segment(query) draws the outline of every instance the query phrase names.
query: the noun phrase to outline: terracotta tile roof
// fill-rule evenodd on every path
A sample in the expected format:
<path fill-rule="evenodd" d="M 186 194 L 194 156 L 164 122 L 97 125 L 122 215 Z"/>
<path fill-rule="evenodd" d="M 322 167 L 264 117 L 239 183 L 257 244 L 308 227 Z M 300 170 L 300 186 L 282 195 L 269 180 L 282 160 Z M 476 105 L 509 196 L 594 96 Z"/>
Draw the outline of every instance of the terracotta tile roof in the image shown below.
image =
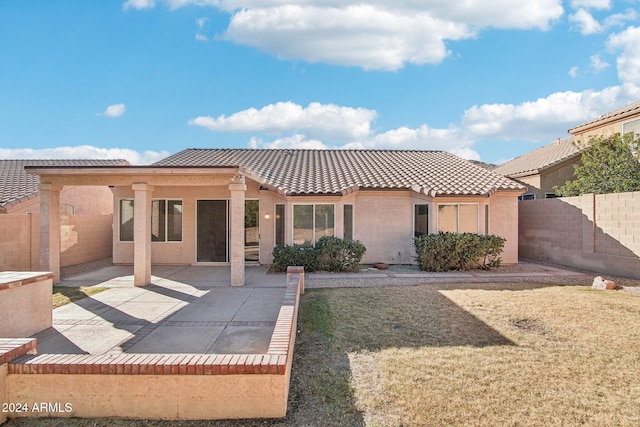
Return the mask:
<path fill-rule="evenodd" d="M 345 194 L 357 188 L 376 189 L 409 189 L 431 195 L 484 195 L 499 190 L 509 190 L 524 191 L 525 187 L 509 179 L 443 151 L 391 150 L 310 150 L 278 149 L 187 149 L 158 162 L 153 166 L 186 167 L 237 166 L 245 169 L 247 176 L 268 188 L 284 194 Z"/>
<path fill-rule="evenodd" d="M 47 166 L 74 167 L 97 166 L 115 166 L 130 165 L 126 160 L 0 160 L 0 212 L 4 211 L 17 204 L 36 197 L 38 192 L 39 176 L 27 174 L 24 168 L 26 166 Z"/>
<path fill-rule="evenodd" d="M 565 161 L 579 156 L 580 152 L 579 148 L 575 146 L 573 137 L 569 137 L 564 139 L 560 139 L 554 142 L 527 153 L 497 167 L 494 171 L 499 174 L 510 177 L 516 177 L 530 175 L 539 173 L 553 166 Z"/>
<path fill-rule="evenodd" d="M 597 118 L 568 130 L 570 134 L 575 134 L 595 126 L 603 124 L 610 121 L 616 121 L 628 116 L 635 116 L 640 114 L 640 101 L 638 101 L 620 108 L 602 115 Z"/>

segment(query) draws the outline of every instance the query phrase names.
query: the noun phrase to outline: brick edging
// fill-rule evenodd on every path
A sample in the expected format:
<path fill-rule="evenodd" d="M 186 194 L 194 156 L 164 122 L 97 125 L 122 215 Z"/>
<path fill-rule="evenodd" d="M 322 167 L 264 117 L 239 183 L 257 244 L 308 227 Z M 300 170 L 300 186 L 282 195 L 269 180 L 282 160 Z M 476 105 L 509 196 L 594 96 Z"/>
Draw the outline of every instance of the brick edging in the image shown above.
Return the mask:
<path fill-rule="evenodd" d="M 37 282 L 54 278 L 53 273 L 47 272 L 38 272 L 34 273 L 26 272 L 18 272 L 7 271 L 3 272 L 0 272 L 0 291 L 23 286 Z"/>
<path fill-rule="evenodd" d="M 0 365 L 11 362 L 25 355 L 36 351 L 37 341 L 35 338 L 0 338 Z"/>

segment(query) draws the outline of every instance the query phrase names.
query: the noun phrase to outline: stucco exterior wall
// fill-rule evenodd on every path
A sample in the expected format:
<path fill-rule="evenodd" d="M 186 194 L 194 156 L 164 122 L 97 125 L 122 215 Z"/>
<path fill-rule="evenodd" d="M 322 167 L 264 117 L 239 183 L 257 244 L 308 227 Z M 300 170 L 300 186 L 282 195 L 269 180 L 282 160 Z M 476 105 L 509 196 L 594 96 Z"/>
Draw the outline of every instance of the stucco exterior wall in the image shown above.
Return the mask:
<path fill-rule="evenodd" d="M 622 133 L 622 123 L 625 121 L 617 121 L 619 122 L 610 123 L 579 133 L 574 134 L 577 142 L 588 142 L 591 137 L 606 136 L 610 136 L 616 133 Z"/>
<path fill-rule="evenodd" d="M 565 184 L 566 182 L 574 179 L 574 165 L 580 163 L 580 157 L 578 157 L 555 167 L 545 171 L 541 176 L 541 180 L 540 191 L 536 198 L 545 198 L 545 193 L 555 193 L 554 186 L 558 186 L 559 187 Z"/>
<path fill-rule="evenodd" d="M 501 257 L 503 264 L 514 264 L 518 262 L 519 255 L 518 252 L 518 199 L 512 195 L 497 193 L 490 198 L 490 205 L 489 234 L 493 234 L 498 235 L 506 239 L 503 253 Z"/>
<path fill-rule="evenodd" d="M 395 264 L 400 262 L 405 263 L 413 262 L 413 209 L 412 200 L 409 192 L 359 191 L 355 197 L 354 212 L 354 239 L 361 241 L 367 249 L 362 261 L 364 263 L 382 262 Z"/>
<path fill-rule="evenodd" d="M 362 263 L 384 262 L 394 264 L 415 262 L 413 245 L 414 205 L 418 203 L 429 205 L 429 232 L 437 232 L 437 221 L 438 203 L 470 203 L 478 205 L 478 217 L 472 221 L 480 233 L 485 233 L 485 205 L 496 205 L 496 212 L 491 211 L 492 220 L 496 225 L 494 233 L 503 233 L 510 242 L 505 250 L 504 262 L 517 263 L 517 193 L 497 193 L 490 197 L 439 197 L 433 198 L 406 190 L 396 191 L 374 191 L 360 190 L 346 195 L 286 196 L 273 191 L 261 190 L 259 184 L 247 178 L 245 200 L 258 199 L 260 203 L 259 223 L 260 245 L 260 263 L 269 265 L 272 261 L 272 251 L 275 244 L 275 204 L 283 204 L 285 211 L 284 227 L 285 244 L 293 245 L 293 214 L 295 204 L 334 204 L 334 236 L 344 237 L 344 204 L 353 205 L 353 238 L 364 243 L 367 249 Z M 152 199 L 181 199 L 183 204 L 182 242 L 151 242 L 151 263 L 156 264 L 196 264 L 197 200 L 228 200 L 231 194 L 226 186 L 165 187 L 159 185 L 153 189 Z M 133 198 L 133 191 L 127 187 L 115 187 L 114 194 L 113 255 L 115 264 L 133 264 L 133 242 L 120 242 L 119 237 L 119 200 Z M 497 225 L 505 221 L 509 223 Z"/>

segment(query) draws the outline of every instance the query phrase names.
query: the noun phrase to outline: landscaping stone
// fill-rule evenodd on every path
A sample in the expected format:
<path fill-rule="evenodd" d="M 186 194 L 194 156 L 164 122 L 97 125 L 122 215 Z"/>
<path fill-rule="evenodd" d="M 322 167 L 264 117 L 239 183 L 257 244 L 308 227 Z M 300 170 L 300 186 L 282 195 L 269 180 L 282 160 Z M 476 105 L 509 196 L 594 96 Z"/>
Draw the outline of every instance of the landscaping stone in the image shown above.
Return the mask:
<path fill-rule="evenodd" d="M 617 289 L 617 287 L 616 283 L 610 280 L 607 280 L 600 276 L 598 276 L 594 278 L 593 282 L 592 287 L 596 289 L 607 290 L 613 290 Z"/>

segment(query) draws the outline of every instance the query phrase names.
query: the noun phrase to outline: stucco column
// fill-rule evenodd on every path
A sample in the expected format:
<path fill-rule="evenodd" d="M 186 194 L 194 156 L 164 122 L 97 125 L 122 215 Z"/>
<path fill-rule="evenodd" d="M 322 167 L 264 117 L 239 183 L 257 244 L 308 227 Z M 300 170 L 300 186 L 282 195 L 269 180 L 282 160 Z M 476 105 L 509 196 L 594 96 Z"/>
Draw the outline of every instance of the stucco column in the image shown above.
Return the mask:
<path fill-rule="evenodd" d="M 40 208 L 40 252 L 39 257 L 41 270 L 53 272 L 54 276 L 53 283 L 55 284 L 60 282 L 60 259 L 61 241 L 60 234 L 61 230 L 60 223 L 60 193 L 62 189 L 62 185 L 55 185 L 48 183 L 41 183 L 39 186 Z"/>
<path fill-rule="evenodd" d="M 145 183 L 135 183 L 131 185 L 134 192 L 134 286 L 144 286 L 151 283 L 151 198 L 153 187 Z"/>
<path fill-rule="evenodd" d="M 245 193 L 247 188 L 244 180 L 244 176 L 237 175 L 232 177 L 229 189 L 231 194 L 230 207 L 230 247 L 231 281 L 231 286 L 244 286 L 245 252 L 245 238 L 244 233 L 245 211 Z"/>

